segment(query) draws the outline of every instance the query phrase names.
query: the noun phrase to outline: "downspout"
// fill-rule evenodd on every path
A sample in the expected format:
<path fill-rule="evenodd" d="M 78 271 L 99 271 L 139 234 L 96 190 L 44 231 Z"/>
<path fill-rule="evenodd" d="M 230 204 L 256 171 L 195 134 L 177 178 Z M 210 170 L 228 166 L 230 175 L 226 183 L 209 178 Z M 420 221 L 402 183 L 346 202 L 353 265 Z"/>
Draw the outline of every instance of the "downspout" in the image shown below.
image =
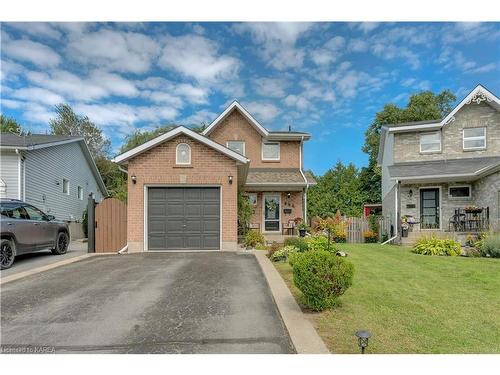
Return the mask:
<path fill-rule="evenodd" d="M 395 225 L 395 235 L 386 241 L 380 244 L 383 245 L 384 245 L 392 241 L 398 237 L 399 231 L 399 227 L 398 220 L 399 222 L 398 203 L 399 183 L 399 181 L 396 181 L 395 200 Z"/>
<path fill-rule="evenodd" d="M 299 158 L 300 172 L 306 184 L 304 195 L 304 205 L 303 203 L 304 211 L 304 222 L 307 222 L 307 194 L 309 186 L 307 179 L 304 174 L 302 168 L 303 161 L 302 159 L 303 155 L 302 151 L 303 147 L 303 141 L 304 137 L 302 135 L 301 138 L 299 153 Z"/>
<path fill-rule="evenodd" d="M 21 154 L 20 150 L 16 148 L 15 151 L 15 152 L 18 156 L 18 199 L 21 200 L 21 193 L 22 189 L 21 182 L 22 181 L 21 176 Z"/>
<path fill-rule="evenodd" d="M 118 164 L 118 169 L 122 172 L 126 174 L 128 174 L 128 170 L 127 170 L 123 168 L 119 165 Z"/>

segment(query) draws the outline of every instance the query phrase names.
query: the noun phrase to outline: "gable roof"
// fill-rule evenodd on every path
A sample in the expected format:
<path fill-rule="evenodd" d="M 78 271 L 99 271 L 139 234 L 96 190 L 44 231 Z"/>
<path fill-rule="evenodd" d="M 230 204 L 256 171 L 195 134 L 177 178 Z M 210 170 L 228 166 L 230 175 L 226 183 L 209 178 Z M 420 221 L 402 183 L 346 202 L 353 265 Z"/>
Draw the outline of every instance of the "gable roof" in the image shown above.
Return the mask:
<path fill-rule="evenodd" d="M 220 144 L 215 142 L 210 139 L 183 126 L 179 126 L 157 137 L 115 157 L 112 161 L 116 163 L 123 164 L 127 162 L 130 159 L 152 148 L 181 134 L 183 134 L 198 141 L 203 144 L 220 152 L 232 159 L 241 163 L 245 164 L 249 162 L 247 158 L 236 152 Z"/>
<path fill-rule="evenodd" d="M 207 135 L 214 130 L 215 127 L 231 114 L 233 110 L 238 110 L 249 122 L 263 137 L 268 137 L 269 133 L 267 129 L 260 124 L 245 108 L 235 100 L 202 132 L 203 135 Z"/>
<path fill-rule="evenodd" d="M 70 143 L 78 142 L 81 148 L 99 187 L 104 196 L 108 195 L 108 192 L 93 158 L 83 137 L 77 136 L 64 136 L 40 134 L 21 135 L 10 133 L 0 133 L 0 149 L 7 150 L 15 150 L 15 149 L 28 151 L 57 146 Z"/>

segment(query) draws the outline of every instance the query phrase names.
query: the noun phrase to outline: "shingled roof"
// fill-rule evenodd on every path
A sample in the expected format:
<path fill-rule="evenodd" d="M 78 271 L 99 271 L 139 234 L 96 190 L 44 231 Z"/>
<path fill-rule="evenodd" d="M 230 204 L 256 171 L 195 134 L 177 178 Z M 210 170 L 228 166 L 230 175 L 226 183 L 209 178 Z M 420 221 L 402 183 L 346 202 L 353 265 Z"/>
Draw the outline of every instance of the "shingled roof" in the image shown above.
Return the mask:
<path fill-rule="evenodd" d="M 306 185 L 306 183 L 303 176 L 298 168 L 249 168 L 246 184 L 249 185 L 284 185 L 288 184 L 299 185 Z M 304 173 L 309 184 L 316 184 L 316 182 L 309 172 Z"/>

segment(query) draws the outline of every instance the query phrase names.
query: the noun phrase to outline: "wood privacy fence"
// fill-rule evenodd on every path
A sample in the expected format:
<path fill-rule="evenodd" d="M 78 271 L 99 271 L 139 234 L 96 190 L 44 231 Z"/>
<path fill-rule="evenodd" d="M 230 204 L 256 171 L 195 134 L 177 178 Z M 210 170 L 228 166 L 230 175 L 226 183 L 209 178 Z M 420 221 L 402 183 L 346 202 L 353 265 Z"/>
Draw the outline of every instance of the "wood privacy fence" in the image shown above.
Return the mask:
<path fill-rule="evenodd" d="M 347 231 L 346 238 L 347 242 L 352 243 L 363 243 L 364 241 L 363 233 L 370 230 L 370 224 L 368 219 L 363 217 L 345 217 L 347 224 Z M 378 240 L 381 241 L 384 234 L 389 235 L 390 233 L 390 221 L 386 218 L 378 218 Z"/>
<path fill-rule="evenodd" d="M 127 207 L 125 203 L 115 198 L 106 198 L 95 207 L 95 252 L 116 252 L 124 248 L 127 243 Z"/>

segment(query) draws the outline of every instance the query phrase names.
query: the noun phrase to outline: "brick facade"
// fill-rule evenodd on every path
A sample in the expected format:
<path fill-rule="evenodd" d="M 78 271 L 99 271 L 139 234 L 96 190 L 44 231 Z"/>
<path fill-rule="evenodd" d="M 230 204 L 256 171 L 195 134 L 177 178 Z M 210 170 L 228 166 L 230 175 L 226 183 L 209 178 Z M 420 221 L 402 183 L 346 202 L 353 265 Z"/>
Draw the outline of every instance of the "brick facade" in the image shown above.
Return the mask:
<path fill-rule="evenodd" d="M 145 184 L 168 185 L 213 185 L 220 186 L 222 191 L 221 203 L 222 207 L 222 249 L 235 249 L 237 240 L 237 195 L 238 177 L 236 162 L 219 152 L 184 135 L 180 135 L 153 148 L 129 160 L 128 169 L 128 237 L 129 251 L 144 251 L 144 188 Z M 175 164 L 175 156 L 176 146 L 180 143 L 188 143 L 191 147 L 191 166 L 179 166 Z M 229 184 L 228 179 L 229 175 L 233 176 L 233 183 Z M 131 176 L 136 175 L 136 184 L 132 183 Z"/>

